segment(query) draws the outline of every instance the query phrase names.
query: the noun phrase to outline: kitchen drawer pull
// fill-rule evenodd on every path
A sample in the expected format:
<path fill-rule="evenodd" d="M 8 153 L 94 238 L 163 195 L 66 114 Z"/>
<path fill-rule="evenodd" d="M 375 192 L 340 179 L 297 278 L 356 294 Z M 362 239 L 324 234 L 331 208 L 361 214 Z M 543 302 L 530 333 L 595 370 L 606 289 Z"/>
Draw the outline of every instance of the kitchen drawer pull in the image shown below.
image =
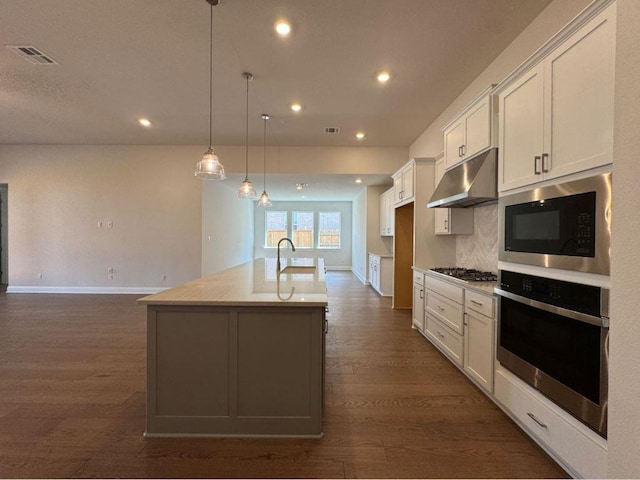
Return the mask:
<path fill-rule="evenodd" d="M 466 155 L 466 145 L 463 144 L 461 147 L 462 149 L 462 156 Z"/>
<path fill-rule="evenodd" d="M 439 311 L 444 312 L 445 310 L 444 308 L 439 305 L 436 305 L 436 307 L 437 307 Z"/>
<path fill-rule="evenodd" d="M 538 165 L 541 159 L 541 156 L 535 156 L 534 159 L 534 172 L 536 175 L 540 175 L 542 172 L 539 170 Z"/>
<path fill-rule="evenodd" d="M 422 299 L 424 298 L 423 291 L 421 288 L 420 293 L 420 297 L 418 298 Z"/>
<path fill-rule="evenodd" d="M 458 149 L 458 156 L 461 157 L 462 157 L 462 146 L 459 146 Z"/>
<path fill-rule="evenodd" d="M 475 305 L 480 306 L 484 305 L 482 304 L 484 303 L 476 301 L 472 299 L 469 301 Z"/>
<path fill-rule="evenodd" d="M 529 412 L 527 412 L 527 415 L 541 427 L 546 429 L 548 428 L 547 425 L 538 419 L 537 419 L 533 413 Z"/>

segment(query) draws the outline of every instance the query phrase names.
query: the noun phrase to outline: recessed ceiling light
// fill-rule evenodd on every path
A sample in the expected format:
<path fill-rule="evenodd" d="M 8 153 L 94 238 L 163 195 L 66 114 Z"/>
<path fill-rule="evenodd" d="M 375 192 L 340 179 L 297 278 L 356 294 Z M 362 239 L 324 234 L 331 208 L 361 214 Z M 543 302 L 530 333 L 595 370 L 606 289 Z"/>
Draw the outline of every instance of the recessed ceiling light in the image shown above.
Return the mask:
<path fill-rule="evenodd" d="M 291 109 L 296 112 L 299 112 L 302 108 L 302 107 L 299 103 L 295 103 L 291 105 Z"/>
<path fill-rule="evenodd" d="M 144 127 L 149 128 L 152 124 L 150 120 L 146 118 L 140 118 L 139 120 L 138 118 L 138 123 Z"/>
<path fill-rule="evenodd" d="M 385 83 L 390 79 L 390 75 L 388 72 L 384 71 L 382 72 L 381 72 L 377 75 L 377 79 L 379 82 L 384 84 Z"/>
<path fill-rule="evenodd" d="M 355 135 L 355 137 L 359 140 L 361 140 L 365 138 L 366 134 L 363 132 L 357 132 Z"/>
<path fill-rule="evenodd" d="M 284 36 L 288 36 L 291 31 L 291 27 L 289 23 L 283 20 L 276 22 L 275 28 L 276 32 L 281 36 L 286 37 Z"/>
<path fill-rule="evenodd" d="M 302 195 L 301 198 L 304 199 L 307 197 L 304 195 Z"/>
<path fill-rule="evenodd" d="M 306 183 L 296 183 L 296 188 L 297 190 L 301 190 L 309 185 Z"/>
<path fill-rule="evenodd" d="M 362 183 L 362 179 L 361 178 L 357 178 L 353 181 L 357 184 L 361 184 Z"/>

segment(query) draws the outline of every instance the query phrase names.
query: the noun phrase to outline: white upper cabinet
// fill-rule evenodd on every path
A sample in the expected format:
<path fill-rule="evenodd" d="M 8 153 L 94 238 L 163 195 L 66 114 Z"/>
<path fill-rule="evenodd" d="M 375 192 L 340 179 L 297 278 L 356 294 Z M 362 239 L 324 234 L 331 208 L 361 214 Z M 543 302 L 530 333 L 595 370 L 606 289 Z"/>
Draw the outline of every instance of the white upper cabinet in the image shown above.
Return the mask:
<path fill-rule="evenodd" d="M 492 86 L 486 90 L 450 122 L 444 128 L 444 161 L 445 169 L 448 169 L 495 145 L 495 129 L 493 125 L 495 116 L 495 109 L 493 108 L 494 98 L 490 93 Z"/>
<path fill-rule="evenodd" d="M 380 195 L 380 236 L 394 236 L 394 217 L 395 213 L 394 204 L 394 189 L 392 188 Z"/>
<path fill-rule="evenodd" d="M 615 3 L 585 23 L 546 53 L 544 58 L 525 72 L 499 86 L 499 192 L 571 174 L 612 163 L 615 48 Z"/>
<path fill-rule="evenodd" d="M 395 173 L 392 176 L 394 184 L 394 205 L 400 205 L 413 201 L 414 193 L 414 178 L 415 162 L 412 160 L 407 164 Z"/>

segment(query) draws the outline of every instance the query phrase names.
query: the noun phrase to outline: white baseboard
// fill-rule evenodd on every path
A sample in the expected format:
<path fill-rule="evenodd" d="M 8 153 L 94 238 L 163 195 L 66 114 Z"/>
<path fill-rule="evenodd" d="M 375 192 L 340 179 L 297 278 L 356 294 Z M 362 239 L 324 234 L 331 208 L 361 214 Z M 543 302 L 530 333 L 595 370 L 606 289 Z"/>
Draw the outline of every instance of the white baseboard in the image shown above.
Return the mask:
<path fill-rule="evenodd" d="M 352 269 L 352 273 L 365 285 L 369 285 L 369 283 L 366 278 L 362 277 L 356 270 Z"/>
<path fill-rule="evenodd" d="M 7 293 L 43 293 L 66 294 L 143 294 L 147 295 L 157 293 L 166 289 L 163 287 L 73 287 L 51 286 L 8 286 Z"/>
<path fill-rule="evenodd" d="M 352 267 L 350 266 L 325 266 L 326 270 L 329 271 L 352 271 Z"/>

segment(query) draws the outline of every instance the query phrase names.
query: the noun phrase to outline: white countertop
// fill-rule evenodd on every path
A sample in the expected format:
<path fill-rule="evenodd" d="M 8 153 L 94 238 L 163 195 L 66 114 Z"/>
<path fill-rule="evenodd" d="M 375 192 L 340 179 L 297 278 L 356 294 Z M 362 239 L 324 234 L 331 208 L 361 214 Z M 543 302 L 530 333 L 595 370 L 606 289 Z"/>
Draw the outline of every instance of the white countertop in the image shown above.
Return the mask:
<path fill-rule="evenodd" d="M 328 302 L 325 279 L 324 259 L 302 258 L 281 258 L 282 269 L 290 265 L 305 266 L 316 266 L 315 273 L 276 273 L 276 258 L 259 258 L 237 266 L 140 299 L 139 303 L 150 305 L 208 305 L 231 306 L 326 306 Z"/>

